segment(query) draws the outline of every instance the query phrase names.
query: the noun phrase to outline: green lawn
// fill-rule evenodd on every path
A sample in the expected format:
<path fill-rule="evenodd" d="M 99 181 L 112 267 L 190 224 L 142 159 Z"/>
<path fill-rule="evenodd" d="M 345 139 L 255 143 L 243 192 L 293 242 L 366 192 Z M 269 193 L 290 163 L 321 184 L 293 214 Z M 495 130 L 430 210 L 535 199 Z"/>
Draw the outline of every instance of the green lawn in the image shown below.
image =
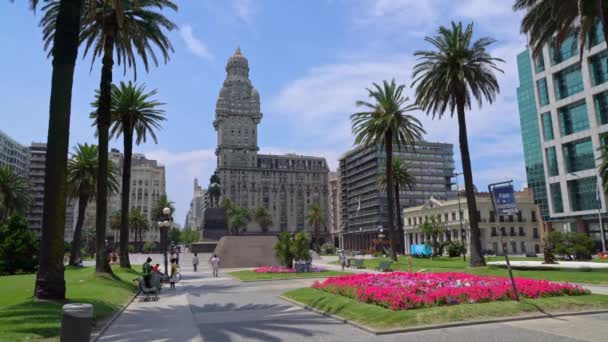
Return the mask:
<path fill-rule="evenodd" d="M 227 273 L 237 279 L 246 282 L 251 281 L 280 280 L 299 279 L 308 278 L 323 278 L 331 276 L 336 276 L 348 274 L 350 273 L 346 272 L 330 271 L 320 272 L 298 273 L 257 273 L 250 270 L 243 271 L 238 271 Z"/>
<path fill-rule="evenodd" d="M 0 340 L 7 341 L 40 340 L 46 339 L 57 340 L 60 332 L 60 314 L 63 303 L 55 302 L 43 302 L 35 301 L 32 297 L 35 279 L 35 274 L 21 275 L 0 277 L 0 332 Z M 109 317 L 129 300 L 137 289 L 135 284 L 132 280 L 138 276 L 137 271 L 114 268 L 115 277 L 107 277 L 95 276 L 93 267 L 66 269 L 65 276 L 67 291 L 66 296 L 69 302 L 82 302 L 94 304 L 94 320 L 98 321 Z"/>
<path fill-rule="evenodd" d="M 413 271 L 418 271 L 424 269 L 429 272 L 465 272 L 480 275 L 485 275 L 508 276 L 508 271 L 502 268 L 489 266 L 488 267 L 474 268 L 468 267 L 468 262 L 463 261 L 462 258 L 436 257 L 432 260 L 424 258 L 412 258 L 412 267 Z M 555 281 L 584 283 L 589 284 L 608 284 L 608 270 L 588 270 L 584 271 L 570 270 L 513 270 L 514 276 Z M 408 271 L 408 258 L 404 256 L 400 256 L 397 263 L 393 263 L 391 267 L 395 270 Z M 387 258 L 376 258 L 372 259 L 365 259 L 364 266 L 369 269 L 374 269 L 380 262 L 390 260 Z M 499 261 L 504 260 L 504 257 L 487 257 L 485 261 Z M 510 258 L 513 260 L 535 260 L 535 258 Z"/>
<path fill-rule="evenodd" d="M 519 302 L 511 301 L 503 301 L 490 303 L 470 304 L 465 304 L 410 310 L 393 311 L 376 305 L 361 303 L 346 297 L 332 294 L 311 288 L 303 288 L 286 292 L 283 296 L 300 303 L 337 316 L 350 320 L 377 330 L 387 329 L 406 328 L 423 325 L 472 320 L 481 320 L 534 313 L 563 312 L 604 309 L 608 308 L 608 296 L 600 295 L 566 296 L 535 299 L 525 299 Z"/>

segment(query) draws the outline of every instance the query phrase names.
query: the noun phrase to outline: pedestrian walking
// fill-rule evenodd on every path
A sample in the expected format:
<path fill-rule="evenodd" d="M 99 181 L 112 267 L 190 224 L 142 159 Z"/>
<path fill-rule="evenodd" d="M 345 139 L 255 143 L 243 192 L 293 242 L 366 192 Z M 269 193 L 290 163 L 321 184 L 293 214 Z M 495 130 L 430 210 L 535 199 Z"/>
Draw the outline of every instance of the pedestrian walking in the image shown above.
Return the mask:
<path fill-rule="evenodd" d="M 170 288 L 175 288 L 175 281 L 177 273 L 177 268 L 176 259 L 171 259 L 171 265 L 170 284 Z"/>
<path fill-rule="evenodd" d="M 192 259 L 193 268 L 195 272 L 197 271 L 197 267 L 199 263 L 199 259 L 198 258 L 197 253 L 194 253 L 194 255 Z"/>
<path fill-rule="evenodd" d="M 152 269 L 151 262 L 152 260 L 149 256 L 146 261 L 143 265 L 142 267 L 142 271 L 144 282 L 146 287 L 149 288 L 151 287 L 150 281 L 151 277 Z"/>
<path fill-rule="evenodd" d="M 341 264 L 342 271 L 344 271 L 347 263 L 347 259 L 345 254 L 344 251 L 340 251 L 339 256 L 340 266 Z"/>
<path fill-rule="evenodd" d="M 215 253 L 211 259 L 210 258 L 210 263 L 212 267 L 213 271 L 213 277 L 218 277 L 219 275 L 220 258 L 219 258 Z"/>

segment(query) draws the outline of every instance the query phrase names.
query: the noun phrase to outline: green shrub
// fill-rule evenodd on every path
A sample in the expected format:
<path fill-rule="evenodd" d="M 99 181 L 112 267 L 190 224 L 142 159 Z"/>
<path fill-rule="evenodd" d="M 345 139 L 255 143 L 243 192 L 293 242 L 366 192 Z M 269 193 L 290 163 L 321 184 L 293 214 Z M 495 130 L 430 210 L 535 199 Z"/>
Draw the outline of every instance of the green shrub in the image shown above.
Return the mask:
<path fill-rule="evenodd" d="M 301 231 L 296 234 L 293 243 L 293 252 L 295 260 L 311 260 L 312 257 L 310 251 L 310 244 L 311 240 L 305 232 Z"/>
<path fill-rule="evenodd" d="M 321 246 L 321 254 L 324 255 L 332 255 L 336 253 L 336 247 L 332 244 L 334 243 L 327 242 Z"/>
<path fill-rule="evenodd" d="M 584 260 L 591 259 L 591 255 L 596 252 L 596 244 L 587 234 L 576 232 L 560 232 L 556 231 L 549 234 L 548 239 L 549 244 L 554 247 L 555 253 L 563 255 L 569 258 L 573 256 L 578 260 Z"/>
<path fill-rule="evenodd" d="M 293 262 L 294 258 L 292 242 L 291 235 L 287 232 L 281 232 L 278 236 L 278 242 L 274 245 L 274 249 L 276 258 L 280 261 L 283 266 L 291 268 L 293 267 Z"/>
<path fill-rule="evenodd" d="M 34 272 L 38 263 L 37 261 L 39 244 L 36 236 L 27 226 L 27 222 L 24 217 L 17 215 L 13 215 L 7 221 L 0 225 L 0 273 L 6 273 L 13 274 L 18 271 L 27 272 Z"/>
<path fill-rule="evenodd" d="M 129 253 L 135 253 L 136 250 L 134 245 L 129 245 L 128 249 Z"/>
<path fill-rule="evenodd" d="M 155 243 L 150 241 L 146 241 L 143 246 L 143 251 L 144 253 L 148 253 L 154 250 L 155 248 Z"/>
<path fill-rule="evenodd" d="M 460 256 L 465 252 L 465 248 L 463 242 L 462 244 L 462 241 L 455 240 L 451 240 L 447 246 L 447 249 L 449 257 L 456 257 Z"/>

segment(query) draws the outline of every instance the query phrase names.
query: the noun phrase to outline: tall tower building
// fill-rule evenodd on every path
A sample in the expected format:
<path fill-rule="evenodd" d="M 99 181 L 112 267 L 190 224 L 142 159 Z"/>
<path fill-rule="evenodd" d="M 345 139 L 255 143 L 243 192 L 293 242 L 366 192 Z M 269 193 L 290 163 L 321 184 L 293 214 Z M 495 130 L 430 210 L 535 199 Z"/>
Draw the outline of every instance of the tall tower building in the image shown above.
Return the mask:
<path fill-rule="evenodd" d="M 29 171 L 29 149 L 22 145 L 0 130 L 0 166 L 11 166 L 17 174 L 26 177 Z"/>
<path fill-rule="evenodd" d="M 248 61 L 238 47 L 234 54 L 229 58 L 226 68 L 227 75 L 220 92 L 216 107 L 216 116 L 213 124 L 217 134 L 217 169 L 221 182 L 223 195 L 239 205 L 250 209 L 261 207 L 267 208 L 272 214 L 273 225 L 268 233 L 309 229 L 305 222 L 306 211 L 314 203 L 319 203 L 328 221 L 328 168 L 324 158 L 290 154 L 278 156 L 258 154 L 258 126 L 263 116 L 260 110 L 260 95 L 250 82 Z M 250 233 L 262 232 L 256 223 L 252 222 L 243 230 Z"/>
<path fill-rule="evenodd" d="M 519 108 L 526 161 L 528 183 L 534 190 L 535 199 L 554 230 L 587 232 L 600 245 L 601 238 L 598 213 L 604 215 L 606 211 L 606 201 L 602 191 L 597 192 L 600 181 L 598 170 L 601 154 L 600 149 L 608 144 L 608 66 L 605 61 L 608 54 L 600 25 L 596 24 L 583 52 L 579 53 L 577 37 L 571 33 L 559 47 L 554 43 L 544 47 L 535 59 L 530 48 L 518 56 L 520 83 L 518 90 Z"/>

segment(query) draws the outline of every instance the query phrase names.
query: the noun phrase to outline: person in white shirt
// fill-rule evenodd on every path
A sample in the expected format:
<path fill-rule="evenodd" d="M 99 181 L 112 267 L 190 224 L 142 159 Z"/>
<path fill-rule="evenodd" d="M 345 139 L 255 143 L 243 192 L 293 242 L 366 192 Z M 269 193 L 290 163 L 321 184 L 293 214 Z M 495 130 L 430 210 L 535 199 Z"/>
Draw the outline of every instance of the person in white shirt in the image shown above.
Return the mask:
<path fill-rule="evenodd" d="M 210 258 L 210 263 L 212 267 L 213 271 L 213 277 L 218 277 L 220 261 L 220 258 L 215 255 L 215 253 L 211 259 Z"/>
<path fill-rule="evenodd" d="M 194 255 L 192 259 L 192 262 L 195 273 L 197 271 L 197 267 L 199 263 L 199 260 L 197 254 L 198 253 L 194 253 Z"/>

